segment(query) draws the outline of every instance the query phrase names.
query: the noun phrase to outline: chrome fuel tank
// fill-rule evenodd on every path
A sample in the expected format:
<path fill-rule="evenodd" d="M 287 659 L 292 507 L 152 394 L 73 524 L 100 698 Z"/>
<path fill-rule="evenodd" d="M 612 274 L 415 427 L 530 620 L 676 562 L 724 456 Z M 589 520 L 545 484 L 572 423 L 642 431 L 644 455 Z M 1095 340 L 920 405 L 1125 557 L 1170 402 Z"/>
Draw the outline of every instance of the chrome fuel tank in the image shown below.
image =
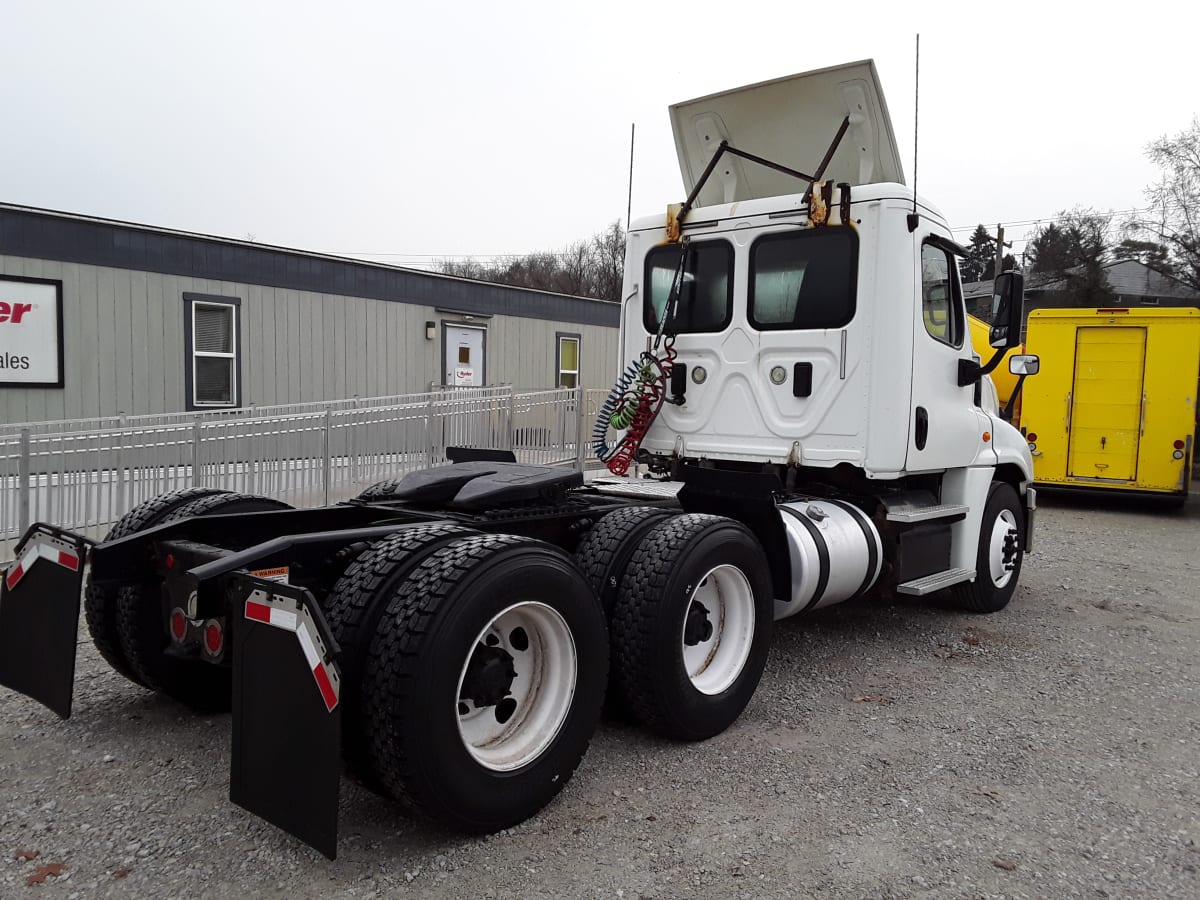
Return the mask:
<path fill-rule="evenodd" d="M 865 593 L 879 576 L 883 557 L 881 539 L 872 521 L 862 510 L 845 501 L 812 498 L 785 502 L 777 507 L 787 533 L 791 566 L 791 598 L 775 600 L 775 620 L 781 619 L 798 613 L 832 605 Z"/>

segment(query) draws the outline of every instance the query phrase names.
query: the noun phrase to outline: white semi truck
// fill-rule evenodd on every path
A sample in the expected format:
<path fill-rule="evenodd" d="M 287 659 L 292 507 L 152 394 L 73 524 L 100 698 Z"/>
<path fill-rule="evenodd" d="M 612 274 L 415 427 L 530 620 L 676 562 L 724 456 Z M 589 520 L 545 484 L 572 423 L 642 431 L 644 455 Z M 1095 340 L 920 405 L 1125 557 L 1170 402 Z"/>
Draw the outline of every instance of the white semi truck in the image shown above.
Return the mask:
<path fill-rule="evenodd" d="M 456 447 L 450 464 L 374 485 L 353 502 L 297 511 L 273 500 L 201 487 L 165 495 L 131 510 L 100 544 L 44 523 L 28 530 L 0 586 L 0 683 L 70 715 L 80 601 L 93 642 L 106 660 L 132 682 L 200 710 L 233 709 L 230 799 L 333 856 L 342 758 L 353 777 L 465 832 L 495 831 L 528 818 L 554 797 L 582 759 L 606 698 L 666 738 L 702 741 L 734 723 L 757 688 L 775 619 L 859 597 L 948 592 L 967 610 L 995 613 L 1013 597 L 1036 508 L 1026 441 L 982 399 L 987 368 L 1020 339 L 1021 277 L 998 278 L 991 338 L 997 354 L 983 367 L 971 351 L 950 229 L 938 211 L 906 187 L 874 66 L 864 61 L 679 104 L 671 113 L 688 200 L 629 231 L 621 338 L 625 367 L 597 423 L 596 450 L 615 473 L 647 472 L 589 483 L 570 470 L 517 464 L 510 452 Z"/>

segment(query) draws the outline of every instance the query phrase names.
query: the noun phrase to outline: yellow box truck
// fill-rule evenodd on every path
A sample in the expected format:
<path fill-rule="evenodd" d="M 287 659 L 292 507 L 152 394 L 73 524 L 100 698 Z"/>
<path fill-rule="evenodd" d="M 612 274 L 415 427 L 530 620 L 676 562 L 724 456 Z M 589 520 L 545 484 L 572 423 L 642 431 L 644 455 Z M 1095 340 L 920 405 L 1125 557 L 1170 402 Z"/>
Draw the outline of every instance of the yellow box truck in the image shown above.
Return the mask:
<path fill-rule="evenodd" d="M 1040 374 L 1024 383 L 1019 423 L 1034 456 L 1035 483 L 1039 485 L 1105 489 L 1173 495 L 1184 501 L 1190 486 L 1196 425 L 1197 373 L 1200 368 L 1200 310 L 1193 308 L 1149 309 L 1040 309 L 1029 314 L 1026 350 L 1040 357 Z"/>

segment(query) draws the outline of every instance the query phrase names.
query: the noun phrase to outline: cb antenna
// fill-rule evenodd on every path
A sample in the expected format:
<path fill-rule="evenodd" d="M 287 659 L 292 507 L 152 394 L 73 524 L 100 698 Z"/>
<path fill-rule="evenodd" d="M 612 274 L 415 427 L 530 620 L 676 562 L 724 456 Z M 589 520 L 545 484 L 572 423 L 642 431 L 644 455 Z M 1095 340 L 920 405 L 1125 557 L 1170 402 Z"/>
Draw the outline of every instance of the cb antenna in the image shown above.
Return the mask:
<path fill-rule="evenodd" d="M 910 233 L 916 230 L 919 222 L 919 216 L 917 209 L 918 149 L 919 109 L 919 32 L 916 36 L 914 97 L 914 153 L 913 176 L 913 211 L 907 218 L 908 229 Z"/>
<path fill-rule="evenodd" d="M 630 152 L 630 156 L 628 185 L 626 229 L 627 235 L 630 227 L 632 192 L 632 185 L 634 170 L 634 149 L 635 131 L 636 123 L 631 123 Z"/>

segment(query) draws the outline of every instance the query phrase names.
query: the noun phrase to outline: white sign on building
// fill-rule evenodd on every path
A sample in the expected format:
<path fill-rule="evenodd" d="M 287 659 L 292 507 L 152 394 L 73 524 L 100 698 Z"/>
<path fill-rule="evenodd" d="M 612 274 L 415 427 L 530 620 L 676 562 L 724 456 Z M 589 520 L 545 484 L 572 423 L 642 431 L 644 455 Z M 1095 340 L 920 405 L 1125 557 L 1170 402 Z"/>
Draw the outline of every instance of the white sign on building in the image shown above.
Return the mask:
<path fill-rule="evenodd" d="M 8 277 L 0 277 L 0 387 L 31 387 L 62 388 L 64 363 L 63 357 L 62 281 Z"/>

